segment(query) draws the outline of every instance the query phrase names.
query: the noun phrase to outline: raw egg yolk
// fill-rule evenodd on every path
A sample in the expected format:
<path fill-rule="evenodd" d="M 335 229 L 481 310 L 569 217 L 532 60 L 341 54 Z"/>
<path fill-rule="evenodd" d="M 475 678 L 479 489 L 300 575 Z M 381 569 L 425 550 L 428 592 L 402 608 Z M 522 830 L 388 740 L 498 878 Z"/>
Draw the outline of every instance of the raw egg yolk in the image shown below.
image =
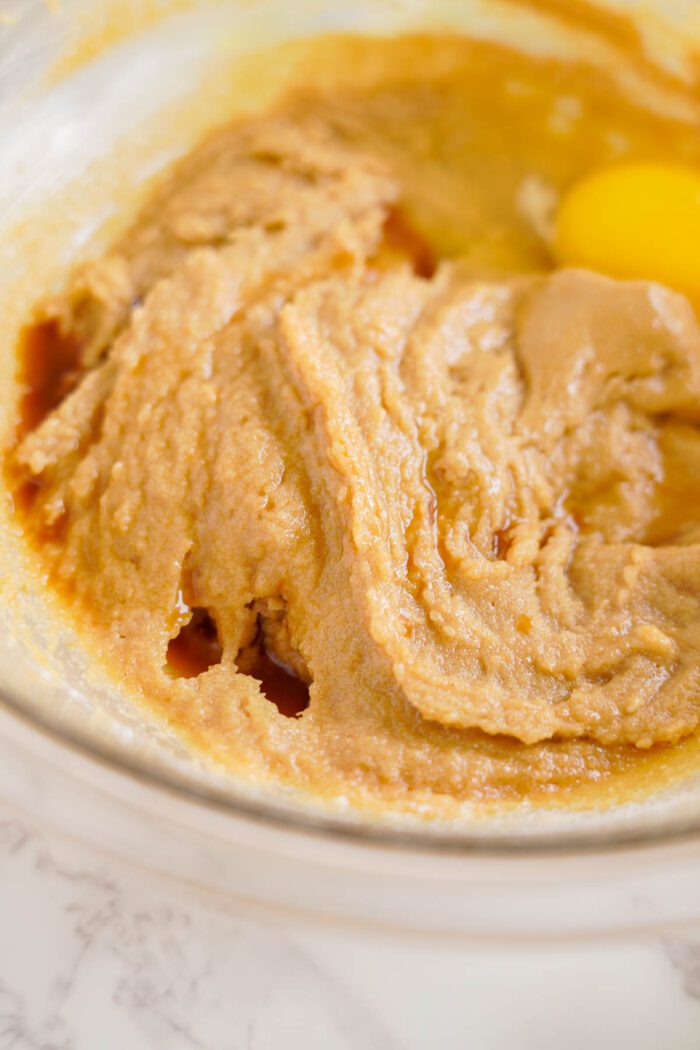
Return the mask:
<path fill-rule="evenodd" d="M 563 197 L 555 222 L 554 253 L 559 264 L 587 268 L 620 278 L 640 278 L 660 282 L 678 290 L 700 305 L 700 171 L 682 165 L 659 163 L 630 163 L 602 170 L 579 181 Z"/>

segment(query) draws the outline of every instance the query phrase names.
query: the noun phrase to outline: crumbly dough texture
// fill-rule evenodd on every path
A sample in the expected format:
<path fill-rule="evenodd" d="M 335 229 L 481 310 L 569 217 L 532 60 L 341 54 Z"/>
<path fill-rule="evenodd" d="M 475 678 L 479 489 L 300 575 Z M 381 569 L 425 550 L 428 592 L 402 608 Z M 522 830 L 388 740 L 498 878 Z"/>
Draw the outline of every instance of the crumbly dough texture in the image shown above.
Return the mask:
<path fill-rule="evenodd" d="M 479 282 L 449 262 L 424 279 L 406 261 L 382 256 L 383 229 L 402 188 L 387 166 L 351 147 L 317 120 L 255 119 L 217 134 L 183 164 L 116 250 L 85 268 L 52 310 L 82 341 L 84 374 L 75 389 L 14 452 L 14 469 L 42 485 L 32 513 L 36 527 L 63 527 L 45 549 L 57 579 L 71 590 L 130 684 L 213 756 L 246 773 L 325 791 L 402 799 L 506 797 L 602 777 L 630 762 L 633 749 L 681 739 L 700 723 L 700 531 L 677 512 L 670 534 L 658 486 L 674 456 L 678 492 L 700 471 L 700 330 L 685 299 L 655 284 L 618 282 L 580 270 Z M 269 649 L 311 683 L 310 706 L 299 719 L 286 718 L 264 697 L 255 678 L 237 671 L 237 658 L 260 629 Z M 223 648 L 222 661 L 194 679 L 175 679 L 166 667 L 166 649 L 193 607 L 209 610 Z"/>

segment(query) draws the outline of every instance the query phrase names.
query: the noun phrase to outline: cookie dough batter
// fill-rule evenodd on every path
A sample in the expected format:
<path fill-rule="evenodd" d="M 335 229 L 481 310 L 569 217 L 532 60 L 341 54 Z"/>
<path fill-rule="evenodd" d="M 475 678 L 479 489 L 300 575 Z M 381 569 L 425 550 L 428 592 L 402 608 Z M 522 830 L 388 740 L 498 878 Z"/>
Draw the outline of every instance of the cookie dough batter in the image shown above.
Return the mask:
<path fill-rule="evenodd" d="M 687 299 L 657 284 L 615 281 L 582 269 L 548 272 L 546 232 L 527 195 L 556 194 L 584 154 L 614 150 L 614 122 L 626 127 L 630 152 L 692 133 L 649 115 L 574 67 L 558 69 L 488 45 L 434 39 L 422 42 L 426 71 L 395 76 L 419 42 L 387 43 L 387 72 L 372 91 L 298 95 L 276 112 L 233 124 L 212 136 L 175 170 L 113 252 L 80 270 L 64 295 L 44 308 L 43 326 L 69 363 L 43 392 L 49 396 L 12 453 L 11 470 L 24 495 L 25 518 L 57 583 L 128 686 L 210 755 L 249 776 L 281 780 L 319 793 L 414 808 L 467 799 L 507 799 L 597 782 L 632 767 L 648 749 L 677 742 L 700 725 L 700 329 Z M 515 133 L 507 161 L 499 155 L 492 130 L 510 114 Z M 479 76 L 485 115 L 463 108 Z M 566 135 L 550 114 L 572 118 Z"/>

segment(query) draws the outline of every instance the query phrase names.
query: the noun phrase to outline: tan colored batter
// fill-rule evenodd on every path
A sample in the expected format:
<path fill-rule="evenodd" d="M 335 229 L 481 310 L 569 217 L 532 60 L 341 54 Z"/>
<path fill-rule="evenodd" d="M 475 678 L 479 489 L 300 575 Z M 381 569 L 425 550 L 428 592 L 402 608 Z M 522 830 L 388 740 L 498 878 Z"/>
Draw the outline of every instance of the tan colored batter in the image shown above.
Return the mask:
<path fill-rule="evenodd" d="M 294 96 L 277 112 L 221 130 L 176 169 L 113 252 L 87 266 L 43 313 L 72 364 L 54 408 L 21 438 L 10 465 L 25 497 L 27 521 L 57 582 L 130 687 L 215 758 L 248 775 L 369 802 L 437 810 L 443 800 L 508 799 L 607 781 L 697 730 L 700 723 L 700 330 L 687 300 L 655 284 L 616 282 L 582 270 L 548 273 L 547 214 L 560 189 L 585 169 L 617 155 L 697 154 L 697 130 L 652 116 L 583 68 L 529 59 L 490 45 L 434 38 L 390 42 L 329 41 L 338 61 L 376 63 L 376 84 L 354 92 Z M 298 697 L 291 706 L 260 685 L 262 663 Z"/>

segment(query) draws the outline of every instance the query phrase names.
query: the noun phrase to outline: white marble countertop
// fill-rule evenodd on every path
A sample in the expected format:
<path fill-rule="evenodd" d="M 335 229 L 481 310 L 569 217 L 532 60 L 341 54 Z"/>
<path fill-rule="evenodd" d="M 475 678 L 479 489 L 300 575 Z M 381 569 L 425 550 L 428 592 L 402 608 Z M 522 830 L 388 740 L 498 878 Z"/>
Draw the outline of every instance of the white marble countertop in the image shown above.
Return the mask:
<path fill-rule="evenodd" d="M 700 929 L 633 941 L 584 941 L 523 946 L 472 944 L 312 926 L 301 921 L 283 923 L 223 909 L 189 889 L 156 882 L 135 870 L 123 869 L 0 805 L 0 1050 L 296 1050 L 422 1050 L 433 1046 L 445 1050 L 609 1050 L 697 1050 L 700 1046 Z"/>

